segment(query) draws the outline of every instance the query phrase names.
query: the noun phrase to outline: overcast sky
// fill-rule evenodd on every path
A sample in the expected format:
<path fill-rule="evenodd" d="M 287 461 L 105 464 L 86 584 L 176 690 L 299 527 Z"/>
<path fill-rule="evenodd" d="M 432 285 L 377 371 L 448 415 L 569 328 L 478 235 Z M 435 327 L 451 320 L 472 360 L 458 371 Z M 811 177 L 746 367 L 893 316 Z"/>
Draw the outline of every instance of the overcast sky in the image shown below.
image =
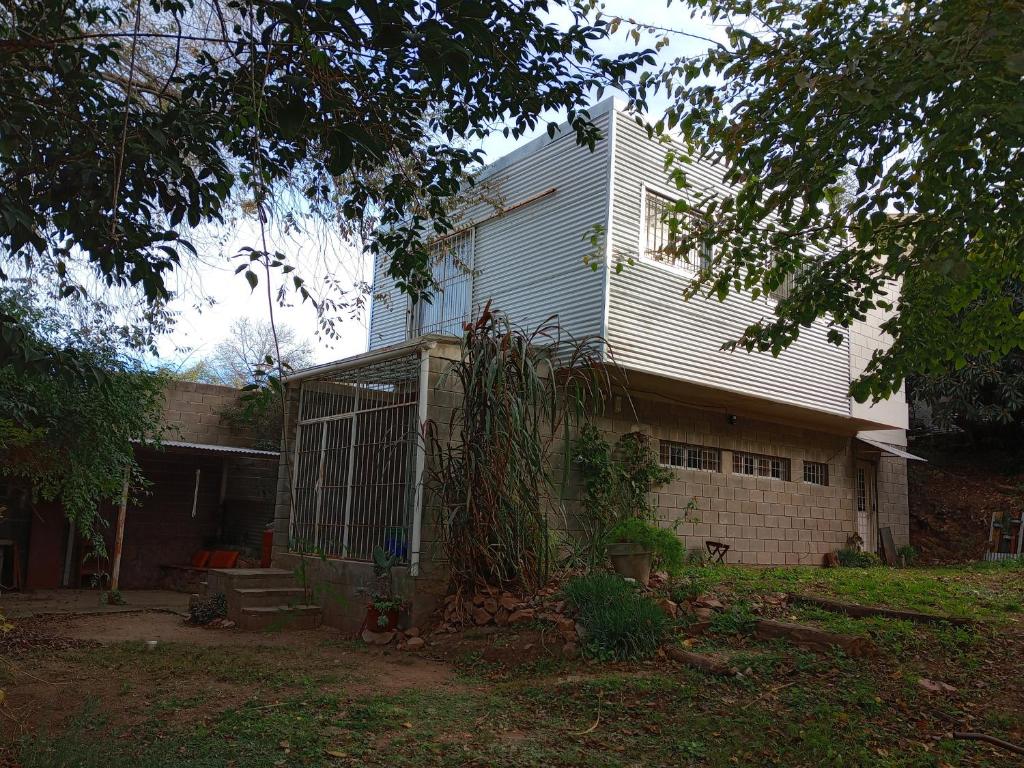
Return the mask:
<path fill-rule="evenodd" d="M 238 317 L 266 318 L 270 312 L 264 283 L 253 292 L 244 278 L 234 273 L 239 262 L 231 258 L 244 246 L 259 248 L 259 232 L 244 222 L 213 233 L 201 249 L 202 259 L 197 268 L 183 272 L 178 278 L 178 297 L 172 307 L 180 314 L 175 331 L 164 338 L 160 344 L 161 362 L 184 367 L 209 355 L 215 345 L 226 336 L 230 324 Z M 268 249 L 284 252 L 309 282 L 318 283 L 330 274 L 347 287 L 372 280 L 372 259 L 361 253 L 352 252 L 329 238 L 277 238 L 271 233 Z M 275 319 L 308 336 L 314 345 L 316 362 L 325 362 L 363 352 L 367 346 L 368 300 L 367 305 L 351 314 L 346 312 L 338 325 L 339 339 L 316 338 L 317 322 L 315 311 L 308 305 L 281 307 L 274 305 Z M 666 8 L 665 0 L 610 0 L 606 5 L 606 14 L 635 18 L 643 23 L 683 30 L 721 40 L 722 33 L 702 20 L 690 18 L 690 9 L 676 2 Z M 517 141 L 506 139 L 498 133 L 481 143 L 490 163 L 533 137 L 525 137 Z M 704 50 L 706 43 L 673 35 L 673 43 L 659 54 L 664 61 Z M 615 38 L 602 46 L 604 53 L 617 53 L 635 49 L 624 23 Z M 272 275 L 274 293 L 284 276 L 278 272 Z M 642 47 L 651 47 L 659 35 L 641 40 Z M 547 119 L 558 119 L 559 115 L 549 115 Z"/>

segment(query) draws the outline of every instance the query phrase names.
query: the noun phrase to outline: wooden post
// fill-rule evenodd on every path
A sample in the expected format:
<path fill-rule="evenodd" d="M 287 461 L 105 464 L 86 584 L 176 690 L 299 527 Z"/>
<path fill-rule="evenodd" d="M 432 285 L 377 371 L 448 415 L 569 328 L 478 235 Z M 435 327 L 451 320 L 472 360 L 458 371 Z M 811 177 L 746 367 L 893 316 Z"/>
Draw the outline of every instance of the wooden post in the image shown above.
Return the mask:
<path fill-rule="evenodd" d="M 71 587 L 71 572 L 73 560 L 73 553 L 75 541 L 76 526 L 74 521 L 68 520 L 68 533 L 66 545 L 64 569 L 62 580 L 62 586 L 67 587 Z"/>
<path fill-rule="evenodd" d="M 122 551 L 124 530 L 129 488 L 129 471 L 126 469 L 122 490 L 121 500 L 119 506 L 116 527 L 110 588 L 112 592 L 119 588 L 119 575 Z"/>

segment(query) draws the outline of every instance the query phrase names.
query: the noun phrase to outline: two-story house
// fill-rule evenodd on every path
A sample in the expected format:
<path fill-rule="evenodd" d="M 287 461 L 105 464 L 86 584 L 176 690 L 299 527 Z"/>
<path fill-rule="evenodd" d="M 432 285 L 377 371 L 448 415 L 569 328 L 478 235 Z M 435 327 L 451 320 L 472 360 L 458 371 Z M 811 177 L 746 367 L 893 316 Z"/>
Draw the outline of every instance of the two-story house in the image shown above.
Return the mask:
<path fill-rule="evenodd" d="M 630 404 L 616 398 L 601 426 L 610 435 L 642 429 L 655 441 L 662 462 L 676 470 L 676 480 L 656 492 L 656 506 L 664 523 L 676 525 L 688 548 L 702 548 L 707 539 L 729 544 L 728 561 L 753 564 L 820 564 L 824 554 L 842 547 L 856 533 L 870 551 L 879 547 L 879 529 L 889 528 L 898 547 L 909 535 L 905 439 L 907 408 L 902 393 L 874 406 L 851 401 L 848 387 L 884 339 L 876 316 L 850 329 L 842 345 L 829 344 L 825 322 L 814 323 L 781 356 L 720 350 L 752 321 L 773 311 L 773 299 L 733 293 L 724 301 L 682 297 L 702 253 L 687 259 L 667 257 L 665 207 L 680 194 L 665 175 L 665 145 L 653 140 L 611 99 L 590 110 L 605 137 L 593 151 L 577 145 L 571 130 L 533 140 L 484 169 L 478 176 L 479 201 L 470 205 L 461 228 L 437 244 L 436 277 L 442 288 L 432 302 L 412 303 L 392 286 L 384 261 L 376 263 L 368 354 L 296 374 L 288 380 L 298 429 L 287 473 L 283 463 L 277 546 L 282 556 L 303 537 L 344 561 L 366 560 L 372 542 L 395 541 L 399 529 L 412 574 L 419 572 L 423 495 L 420 479 L 424 460 L 416 442 L 417 426 L 450 404 L 432 394 L 447 351 L 440 337 L 453 335 L 489 301 L 523 327 L 536 326 L 554 314 L 570 335 L 603 337 L 605 355 L 628 374 Z M 689 168 L 690 183 L 715 188 L 721 171 L 697 163 Z M 386 445 L 393 455 L 386 468 L 375 468 Z"/>

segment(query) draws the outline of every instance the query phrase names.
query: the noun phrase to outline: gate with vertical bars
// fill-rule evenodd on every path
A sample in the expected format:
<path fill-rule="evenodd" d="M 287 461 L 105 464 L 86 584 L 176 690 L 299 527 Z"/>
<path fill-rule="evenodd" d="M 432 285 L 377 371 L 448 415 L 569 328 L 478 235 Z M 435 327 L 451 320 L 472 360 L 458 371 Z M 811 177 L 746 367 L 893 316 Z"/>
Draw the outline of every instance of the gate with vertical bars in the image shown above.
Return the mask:
<path fill-rule="evenodd" d="M 404 356 L 301 381 L 294 458 L 290 550 L 336 558 L 370 561 L 375 546 L 380 546 L 408 564 L 412 548 L 414 511 L 417 503 L 419 436 L 419 399 L 420 355 L 415 350 Z"/>

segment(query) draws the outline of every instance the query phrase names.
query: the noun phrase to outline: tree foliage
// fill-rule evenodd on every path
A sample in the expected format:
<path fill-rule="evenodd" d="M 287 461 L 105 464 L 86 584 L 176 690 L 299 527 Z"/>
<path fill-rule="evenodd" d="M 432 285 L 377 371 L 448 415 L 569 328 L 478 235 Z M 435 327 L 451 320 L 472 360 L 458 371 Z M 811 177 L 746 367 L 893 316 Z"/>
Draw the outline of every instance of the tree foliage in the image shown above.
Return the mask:
<path fill-rule="evenodd" d="M 841 343 L 843 330 L 876 309 L 888 314 L 883 328 L 894 339 L 890 349 L 877 351 L 852 393 L 860 399 L 888 397 L 910 372 L 939 372 L 985 355 L 1002 356 L 1024 341 L 1024 318 L 1003 289 L 1008 282 L 1020 280 L 1024 262 L 1024 55 L 1020 47 L 1024 3 L 1016 0 L 695 0 L 690 5 L 725 27 L 726 42 L 645 75 L 631 93 L 639 109 L 664 93 L 671 105 L 651 132 L 680 136 L 686 148 L 671 157 L 670 171 L 686 197 L 677 207 L 679 240 L 709 240 L 715 247 L 714 262 L 692 289 L 721 297 L 739 289 L 765 295 L 787 288 L 776 309 L 726 346 L 781 352 L 815 319 L 826 318 L 833 343 Z M 704 189 L 686 168 L 691 156 L 719 162 L 729 191 Z M 845 193 L 840 182 L 850 172 L 857 183 Z"/>
<path fill-rule="evenodd" d="M 999 359 L 988 355 L 969 358 L 963 366 L 942 372 L 910 377 L 909 382 L 909 396 L 916 407 L 923 404 L 929 407 L 931 425 L 943 430 L 954 429 L 967 433 L 975 443 L 1009 447 L 1018 447 L 1024 434 L 1024 350 L 1016 349 Z"/>
<path fill-rule="evenodd" d="M 13 364 L 0 365 L 0 474 L 29 488 L 35 500 L 60 502 L 69 517 L 86 536 L 95 534 L 99 506 L 119 499 L 126 476 L 137 490 L 145 485 L 135 461 L 133 442 L 158 439 L 163 402 L 163 379 L 142 370 L 130 344 L 125 343 L 125 328 L 109 320 L 110 309 L 95 304 L 82 325 L 70 323 L 67 312 L 32 292 L 4 289 L 0 294 L 0 308 L 31 331 L 30 345 L 51 357 L 62 356 L 82 362 L 82 371 L 61 370 L 59 374 Z"/>
<path fill-rule="evenodd" d="M 517 137 L 536 126 L 546 111 L 565 109 L 578 141 L 592 145 L 599 133 L 579 106 L 594 88 L 620 79 L 650 57 L 643 51 L 615 59 L 596 54 L 591 45 L 607 34 L 607 23 L 588 21 L 589 4 L 575 0 L 507 2 L 501 0 L 279 3 L 260 0 L 154 0 L 132 4 L 115 0 L 29 0 L 0 7 L 0 251 L 7 264 L 48 263 L 64 291 L 75 290 L 64 279 L 70 262 L 87 261 L 111 284 L 140 286 L 151 300 L 167 299 L 167 276 L 196 251 L 188 233 L 201 225 L 219 222 L 239 198 L 263 229 L 275 207 L 284 189 L 297 194 L 291 212 L 325 210 L 328 216 L 351 222 L 372 211 L 379 226 L 370 248 L 390 255 L 392 273 L 407 290 L 429 271 L 429 255 L 421 241 L 425 231 L 448 228 L 448 203 L 482 154 L 470 146 L 496 129 Z M 282 253 L 271 253 L 262 237 L 242 251 L 239 270 L 254 288 L 268 269 L 293 270 Z M 544 19 L 552 11 L 568 11 L 569 23 L 560 27 Z M 293 287 L 304 299 L 312 297 L 300 275 L 292 274 Z"/>

